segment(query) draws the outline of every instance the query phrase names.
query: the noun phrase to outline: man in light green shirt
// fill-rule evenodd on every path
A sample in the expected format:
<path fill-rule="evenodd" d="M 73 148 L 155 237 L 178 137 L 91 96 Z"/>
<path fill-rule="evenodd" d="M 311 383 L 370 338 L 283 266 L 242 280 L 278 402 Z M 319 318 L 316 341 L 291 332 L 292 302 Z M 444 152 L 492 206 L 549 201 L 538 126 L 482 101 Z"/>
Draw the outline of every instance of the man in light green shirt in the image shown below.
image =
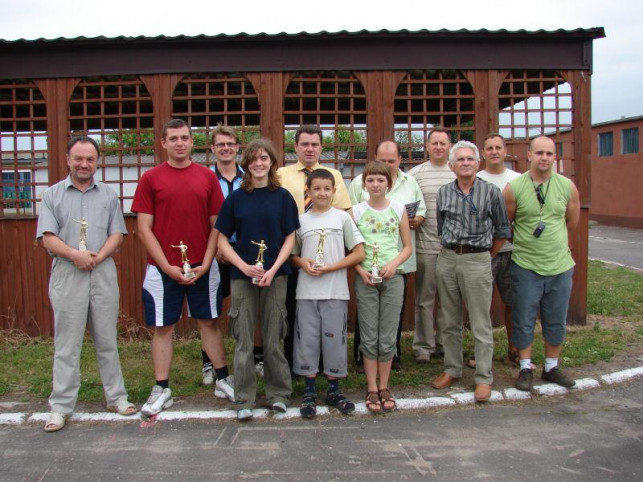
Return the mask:
<path fill-rule="evenodd" d="M 544 136 L 538 136 L 531 141 L 528 156 L 530 167 L 526 173 L 509 182 L 503 192 L 509 218 L 514 224 L 514 247 L 511 264 L 511 272 L 513 300 L 512 320 L 513 324 L 512 342 L 519 351 L 520 363 L 520 373 L 515 387 L 529 392 L 533 387 L 533 369 L 531 363 L 533 336 L 536 319 L 539 311 L 545 344 L 545 364 L 542 374 L 542 379 L 571 389 L 576 382 L 568 378 L 557 368 L 566 332 L 566 318 L 571 292 L 574 262 L 568 245 L 568 232 L 577 226 L 580 214 L 580 206 L 578 190 L 570 180 L 554 172 L 556 146 L 552 140 Z"/>

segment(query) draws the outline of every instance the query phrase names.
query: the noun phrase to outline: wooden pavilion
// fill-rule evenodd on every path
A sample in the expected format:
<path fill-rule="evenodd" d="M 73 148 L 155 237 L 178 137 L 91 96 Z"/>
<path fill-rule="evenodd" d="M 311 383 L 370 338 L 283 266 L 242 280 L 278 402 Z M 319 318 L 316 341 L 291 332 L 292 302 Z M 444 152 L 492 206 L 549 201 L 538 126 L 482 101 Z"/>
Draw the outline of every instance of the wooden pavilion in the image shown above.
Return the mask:
<path fill-rule="evenodd" d="M 302 123 L 321 124 L 325 134 L 324 162 L 341 170 L 348 181 L 357 174 L 381 139 L 394 138 L 401 142 L 407 166 L 426 161 L 424 146 L 428 130 L 439 124 L 451 131 L 453 139 L 469 139 L 480 145 L 489 132 L 499 132 L 507 139 L 510 161 L 516 170 L 525 171 L 528 139 L 543 132 L 557 141 L 559 171 L 572 178 L 581 193 L 581 226 L 569 236 L 577 265 L 568 322 L 584 323 L 586 318 L 590 149 L 591 145 L 590 88 L 593 40 L 605 37 L 602 27 L 567 31 L 398 31 L 198 36 L 194 37 L 80 38 L 73 39 L 0 41 L 0 145 L 3 198 L 0 207 L 0 328 L 21 330 L 33 335 L 49 335 L 54 330 L 47 292 L 50 258 L 34 239 L 39 202 L 43 190 L 66 176 L 65 147 L 71 132 L 83 132 L 95 137 L 102 146 L 98 175 L 120 194 L 129 232 L 118 256 L 122 319 L 142 321 L 141 291 L 145 253 L 136 236 L 135 218 L 128 209 L 140 174 L 160 161 L 160 130 L 165 121 L 173 117 L 185 118 L 199 136 L 194 155 L 198 162 L 213 164 L 207 134 L 218 122 L 237 127 L 243 143 L 260 135 L 272 139 L 286 160 L 293 131 Z M 406 328 L 413 327 L 413 302 L 406 304 Z"/>

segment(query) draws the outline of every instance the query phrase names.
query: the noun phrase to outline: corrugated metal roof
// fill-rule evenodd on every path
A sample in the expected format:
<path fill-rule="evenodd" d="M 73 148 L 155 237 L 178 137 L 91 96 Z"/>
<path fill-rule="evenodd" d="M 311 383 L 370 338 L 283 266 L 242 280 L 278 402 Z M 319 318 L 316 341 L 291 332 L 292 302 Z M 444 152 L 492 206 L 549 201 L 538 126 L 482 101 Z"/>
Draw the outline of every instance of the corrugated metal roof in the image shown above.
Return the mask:
<path fill-rule="evenodd" d="M 454 30 L 443 29 L 437 30 L 429 30 L 425 29 L 413 31 L 405 29 L 393 31 L 384 29 L 375 31 L 364 30 L 354 31 L 343 30 L 335 32 L 323 31 L 312 33 L 306 32 L 292 33 L 282 32 L 274 34 L 263 33 L 251 34 L 245 33 L 189 36 L 184 35 L 174 36 L 126 36 L 108 37 L 104 36 L 90 37 L 81 36 L 73 38 L 60 37 L 53 39 L 38 38 L 30 40 L 26 39 L 10 40 L 0 39 L 0 44 L 68 43 L 97 43 L 118 41 L 129 42 L 189 41 L 212 40 L 245 40 L 296 38 L 302 39 L 330 37 L 334 38 L 387 37 L 423 36 L 436 38 L 443 37 L 455 38 L 460 37 L 512 37 L 516 36 L 557 37 L 579 37 L 597 39 L 605 37 L 605 32 L 603 27 L 584 28 L 569 30 L 562 29 L 552 30 L 541 29 L 533 31 L 523 29 L 515 30 L 508 30 L 504 29 L 496 30 L 481 29 L 475 30 L 464 29 Z"/>
<path fill-rule="evenodd" d="M 623 123 L 635 121 L 643 120 L 643 115 L 638 115 L 640 116 L 623 117 L 616 119 L 592 124 L 592 127 L 599 127 L 603 126 Z"/>

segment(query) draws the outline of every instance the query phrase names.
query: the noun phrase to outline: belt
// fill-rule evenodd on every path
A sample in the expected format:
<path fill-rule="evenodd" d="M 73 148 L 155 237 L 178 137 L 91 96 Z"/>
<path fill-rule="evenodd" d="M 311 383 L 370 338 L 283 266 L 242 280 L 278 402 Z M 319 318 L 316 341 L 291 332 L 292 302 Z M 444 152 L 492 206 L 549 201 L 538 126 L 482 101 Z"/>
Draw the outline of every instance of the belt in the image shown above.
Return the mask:
<path fill-rule="evenodd" d="M 465 254 L 488 252 L 490 248 L 476 247 L 468 245 L 449 245 L 444 248 L 455 251 L 457 255 Z"/>

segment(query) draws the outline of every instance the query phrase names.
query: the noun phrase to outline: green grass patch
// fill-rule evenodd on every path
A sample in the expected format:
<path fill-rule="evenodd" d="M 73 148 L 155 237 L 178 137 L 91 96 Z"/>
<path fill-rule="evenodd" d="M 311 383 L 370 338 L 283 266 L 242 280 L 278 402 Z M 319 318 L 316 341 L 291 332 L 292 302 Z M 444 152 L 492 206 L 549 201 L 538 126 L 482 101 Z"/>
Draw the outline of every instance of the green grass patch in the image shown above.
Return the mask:
<path fill-rule="evenodd" d="M 624 268 L 610 266 L 598 261 L 590 261 L 588 269 L 588 298 L 587 305 L 588 313 L 593 314 L 607 316 L 632 317 L 638 319 L 643 319 L 643 276 L 635 271 Z"/>
<path fill-rule="evenodd" d="M 624 269 L 608 267 L 599 262 L 591 261 L 589 268 L 589 285 L 588 310 L 590 314 L 610 317 L 603 326 L 599 322 L 583 327 L 570 327 L 563 351 L 563 362 L 565 367 L 576 367 L 610 359 L 617 353 L 627 349 L 628 345 L 641 343 L 643 336 L 643 275 Z M 0 332 L 0 394 L 19 401 L 42 401 L 47 399 L 51 390 L 51 371 L 53 356 L 53 343 L 51 339 L 31 338 L 12 332 Z M 120 358 L 127 389 L 131 400 L 139 405 L 146 400 L 154 382 L 150 339 L 135 339 L 133 330 L 127 330 L 119 343 Z M 190 338 L 175 340 L 174 355 L 170 380 L 173 391 L 179 397 L 209 396 L 213 389 L 201 386 L 201 363 L 200 340 Z M 390 384 L 397 389 L 425 387 L 443 370 L 443 360 L 435 357 L 429 364 L 419 365 L 414 362 L 412 351 L 412 333 L 405 333 L 402 340 L 403 368 L 402 372 L 392 372 Z M 79 392 L 79 402 L 103 402 L 103 392 L 92 341 L 87 337 L 84 343 L 81 358 L 81 386 Z M 507 341 L 504 329 L 495 329 L 494 334 L 494 367 L 497 374 L 508 373 L 515 375 L 515 368 L 502 364 L 507 351 Z M 349 361 L 349 377 L 341 383 L 345 390 L 365 391 L 366 387 L 365 376 L 356 376 L 354 365 Z M 542 335 L 537 327 L 533 353 L 535 364 L 544 364 Z M 465 360 L 473 355 L 473 341 L 469 331 L 464 336 Z M 226 338 L 229 368 L 232 369 L 234 342 Z M 293 385 L 295 398 L 303 394 L 304 382 L 298 379 Z M 326 390 L 326 383 L 321 376 L 317 385 L 321 394 Z M 352 335 L 349 339 L 349 360 L 352 360 Z M 258 380 L 258 393 L 263 393 L 263 382 Z"/>

